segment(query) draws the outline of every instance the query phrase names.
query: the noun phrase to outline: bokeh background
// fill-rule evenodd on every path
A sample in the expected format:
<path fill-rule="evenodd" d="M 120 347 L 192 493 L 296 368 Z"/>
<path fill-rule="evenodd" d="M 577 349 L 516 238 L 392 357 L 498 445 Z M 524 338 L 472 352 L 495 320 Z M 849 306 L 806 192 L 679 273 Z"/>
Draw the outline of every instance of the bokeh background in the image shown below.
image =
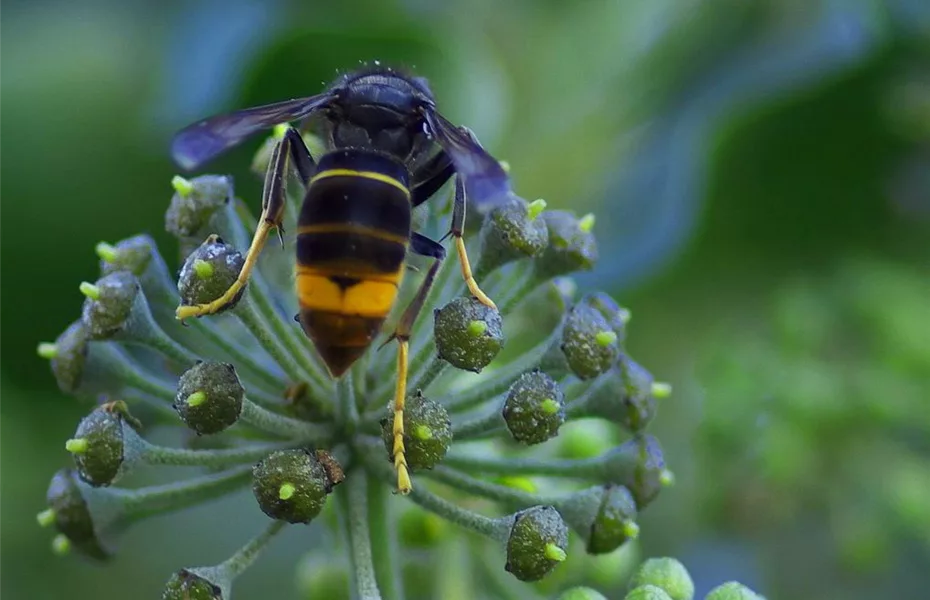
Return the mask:
<path fill-rule="evenodd" d="M 263 521 L 244 496 L 134 528 L 114 563 L 104 568 L 50 554 L 48 533 L 35 526 L 50 475 L 69 460 L 62 445 L 88 407 L 58 392 L 46 362 L 34 355 L 37 342 L 52 339 L 79 314 L 78 282 L 96 277 L 94 244 L 148 231 L 168 249 L 175 247 L 163 230 L 163 214 L 171 194 L 167 142 L 173 130 L 209 113 L 314 93 L 339 70 L 373 59 L 410 66 L 430 79 L 447 116 L 472 127 L 490 150 L 510 163 L 519 194 L 596 215 L 602 261 L 579 285 L 606 287 L 632 311 L 629 351 L 677 390 L 662 406 L 655 428 L 678 482 L 644 516 L 637 556 L 676 555 L 690 567 L 700 592 L 735 577 L 775 599 L 919 598 L 930 590 L 930 4 L 922 0 L 586 0 L 582 1 L 400 0 L 309 2 L 282 0 L 207 0 L 202 2 L 5 0 L 2 21 L 2 405 L 2 596 L 9 599 L 158 597 L 167 575 L 180 566 L 221 560 Z M 314 542 L 313 536 L 293 530 L 237 586 L 237 596 L 252 597 L 275 577 L 277 598 L 309 598 L 307 573 L 293 567 Z M 213 164 L 213 170 L 237 174 L 238 192 L 255 206 L 260 183 L 246 172 L 256 141 Z M 610 558 L 590 568 L 590 581 L 606 590 L 623 583 L 625 561 Z"/>

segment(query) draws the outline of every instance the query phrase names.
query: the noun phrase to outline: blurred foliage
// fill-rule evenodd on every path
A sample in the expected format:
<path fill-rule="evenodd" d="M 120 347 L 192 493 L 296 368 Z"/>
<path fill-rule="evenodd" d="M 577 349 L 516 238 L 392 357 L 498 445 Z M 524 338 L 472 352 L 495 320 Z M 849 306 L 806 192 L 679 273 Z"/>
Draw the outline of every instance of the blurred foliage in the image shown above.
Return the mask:
<path fill-rule="evenodd" d="M 553 208 L 597 209 L 600 240 L 614 240 L 594 277 L 611 280 L 636 317 L 631 352 L 658 372 L 671 374 L 677 393 L 663 403 L 656 425 L 679 483 L 650 510 L 642 555 L 683 555 L 700 595 L 733 576 L 763 592 L 774 588 L 793 598 L 917 597 L 930 572 L 925 541 L 926 473 L 926 354 L 903 344 L 927 325 L 920 303 L 930 234 L 930 91 L 930 13 L 924 0 L 598 1 L 576 3 L 402 0 L 343 3 L 229 0 L 194 3 L 12 1 L 3 3 L 2 42 L 2 232 L 0 236 L 2 515 L 3 596 L 45 598 L 90 588 L 101 598 L 119 598 L 125 582 L 154 593 L 177 564 L 222 555 L 257 525 L 239 517 L 249 498 L 192 512 L 170 528 L 156 522 L 133 533 L 108 576 L 75 561 L 55 561 L 33 523 L 50 473 L 67 461 L 62 445 L 85 408 L 63 399 L 34 349 L 36 341 L 53 338 L 72 318 L 78 283 L 95 273 L 94 243 L 146 230 L 168 249 L 161 219 L 171 191 L 166 141 L 174 129 L 210 112 L 314 92 L 336 70 L 376 58 L 414 65 L 430 78 L 451 118 L 471 125 L 491 149 L 510 162 L 521 195 L 545 198 Z M 269 578 L 294 582 L 291 557 L 308 549 L 314 534 L 286 535 L 236 592 L 248 598 Z M 246 175 L 250 146 L 213 166 L 235 174 L 244 197 L 255 208 L 259 184 Z M 180 549 L 174 542 L 177 529 L 208 528 L 209 535 Z M 712 360 L 746 365 L 759 373 L 707 368 Z M 442 561 L 453 566 L 468 546 L 443 551 Z M 722 515 L 723 507 L 750 507 L 754 514 Z M 626 572 L 610 564 L 600 576 L 621 579 Z M 816 331 L 850 341 L 814 343 Z M 808 332 L 785 315 L 802 314 Z M 699 380 L 691 368 L 698 356 L 704 369 Z"/>
<path fill-rule="evenodd" d="M 928 316 L 930 273 L 925 264 L 908 265 L 875 259 L 851 261 L 825 273 L 798 276 L 775 294 L 770 312 L 761 318 L 728 323 L 713 340 L 707 341 L 700 379 L 707 387 L 703 421 L 697 442 L 699 469 L 709 476 L 698 492 L 706 527 L 750 538 L 816 539 L 820 559 L 805 566 L 788 554 L 772 552 L 764 569 L 772 573 L 794 572 L 792 579 L 774 578 L 780 597 L 796 597 L 831 570 L 830 589 L 819 589 L 819 598 L 846 597 L 852 591 L 836 585 L 850 572 L 864 576 L 889 572 L 907 554 L 930 559 L 930 410 L 930 320 Z"/>

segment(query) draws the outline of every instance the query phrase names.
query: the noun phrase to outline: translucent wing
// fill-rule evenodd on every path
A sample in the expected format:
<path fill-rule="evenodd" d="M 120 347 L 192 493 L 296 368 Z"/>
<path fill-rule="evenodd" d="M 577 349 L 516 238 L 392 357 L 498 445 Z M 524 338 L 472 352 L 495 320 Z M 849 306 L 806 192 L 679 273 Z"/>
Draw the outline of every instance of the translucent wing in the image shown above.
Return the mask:
<path fill-rule="evenodd" d="M 425 114 L 426 122 L 429 132 L 440 145 L 452 161 L 457 173 L 464 181 L 468 203 L 483 212 L 489 208 L 506 202 L 512 196 L 512 191 L 509 178 L 499 162 L 482 147 L 471 131 L 466 128 L 457 127 L 433 110 L 427 110 Z"/>
<path fill-rule="evenodd" d="M 314 96 L 289 100 L 281 102 L 242 110 L 209 118 L 195 123 L 178 132 L 172 142 L 171 151 L 174 159 L 184 170 L 193 170 L 259 131 L 270 128 L 280 123 L 302 119 L 330 101 L 333 97 L 330 92 Z"/>

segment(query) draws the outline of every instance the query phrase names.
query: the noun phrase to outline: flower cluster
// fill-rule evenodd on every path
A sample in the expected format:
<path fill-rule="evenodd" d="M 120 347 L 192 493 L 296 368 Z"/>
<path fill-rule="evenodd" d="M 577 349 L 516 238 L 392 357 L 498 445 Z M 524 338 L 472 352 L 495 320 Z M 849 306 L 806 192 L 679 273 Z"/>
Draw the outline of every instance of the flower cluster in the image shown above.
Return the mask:
<path fill-rule="evenodd" d="M 99 243 L 100 279 L 79 285 L 85 299 L 81 316 L 53 343 L 39 344 L 62 391 L 99 401 L 65 445 L 74 463 L 53 476 L 40 524 L 58 529 L 52 547 L 104 560 L 113 554 L 119 533 L 141 519 L 176 511 L 250 485 L 259 509 L 272 520 L 266 529 L 217 566 L 182 568 L 169 579 L 163 598 L 229 598 L 232 583 L 286 524 L 306 524 L 329 510 L 328 495 L 335 495 L 341 518 L 331 521 L 345 533 L 354 588 L 362 598 L 377 598 L 400 585 L 394 529 L 382 527 L 396 506 L 389 494 L 373 493 L 395 485 L 391 446 L 393 412 L 389 410 L 396 377 L 393 345 L 371 349 L 337 382 L 329 377 L 312 344 L 295 322 L 293 237 L 283 236 L 286 250 L 269 243 L 243 292 L 221 313 L 181 323 L 174 317 L 177 306 L 208 302 L 222 295 L 239 274 L 256 223 L 226 176 L 205 175 L 188 180 L 176 176 L 165 228 L 180 242 L 181 265 L 175 278 L 150 237 L 139 235 L 113 244 Z M 602 292 L 577 295 L 569 274 L 593 268 L 597 258 L 593 219 L 516 198 L 486 214 L 469 214 L 466 235 L 477 281 L 497 301 L 494 309 L 470 297 L 453 260 L 444 262 L 425 304 L 435 312 L 422 315 L 412 331 L 403 442 L 414 485 L 407 499 L 443 519 L 479 533 L 499 544 L 500 568 L 521 581 L 539 581 L 568 559 L 569 536 L 579 538 L 587 554 L 609 553 L 638 536 L 637 517 L 672 480 L 657 440 L 645 432 L 661 399 L 672 391 L 629 356 L 624 346 L 630 314 Z M 586 417 L 606 420 L 629 433 L 628 440 L 595 456 L 574 459 L 547 452 L 527 455 L 556 436 L 567 421 Z M 171 484 L 128 489 L 113 486 L 139 465 L 187 465 L 200 474 Z M 439 237 L 448 229 L 449 199 L 441 193 L 413 213 L 416 230 Z M 190 429 L 187 448 L 162 447 L 145 440 L 154 428 L 180 425 Z M 394 310 L 398 314 L 411 299 L 419 274 L 409 275 Z M 284 231 L 293 233 L 300 198 L 289 197 Z M 268 145 L 256 157 L 255 171 L 264 173 Z M 423 263 L 413 256 L 410 270 L 422 272 Z"/>
<path fill-rule="evenodd" d="M 652 558 L 643 562 L 630 579 L 628 593 L 623 600 L 694 600 L 695 587 L 688 571 L 682 563 L 672 558 Z M 764 598 L 746 586 L 735 581 L 729 581 L 715 587 L 705 596 L 703 600 L 764 600 Z M 559 600 L 607 600 L 604 596 L 595 590 L 585 587 L 577 587 L 568 590 L 559 596 Z"/>

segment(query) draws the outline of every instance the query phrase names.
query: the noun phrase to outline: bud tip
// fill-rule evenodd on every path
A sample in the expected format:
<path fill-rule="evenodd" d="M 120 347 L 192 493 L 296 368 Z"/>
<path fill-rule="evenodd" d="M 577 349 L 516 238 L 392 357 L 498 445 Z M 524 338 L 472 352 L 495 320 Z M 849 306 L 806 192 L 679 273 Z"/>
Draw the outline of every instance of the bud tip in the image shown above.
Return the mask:
<path fill-rule="evenodd" d="M 428 426 L 424 424 L 420 424 L 414 428 L 413 433 L 416 438 L 420 440 L 428 440 L 432 439 L 433 435 L 432 429 Z"/>
<path fill-rule="evenodd" d="M 547 205 L 546 201 L 542 199 L 538 199 L 528 204 L 528 217 L 531 221 L 536 219 L 545 209 Z"/>
<path fill-rule="evenodd" d="M 659 476 L 659 480 L 660 484 L 664 487 L 669 487 L 675 484 L 675 478 L 674 474 L 671 470 L 667 469 L 663 469 Z"/>
<path fill-rule="evenodd" d="M 547 398 L 540 403 L 540 407 L 542 411 L 546 414 L 550 415 L 554 414 L 558 412 L 560 408 L 560 404 L 551 398 Z"/>
<path fill-rule="evenodd" d="M 297 488 L 291 483 L 285 483 L 280 486 L 278 495 L 281 500 L 289 500 L 294 494 Z"/>
<path fill-rule="evenodd" d="M 578 224 L 579 230 L 585 233 L 590 232 L 593 228 L 595 224 L 596 219 L 594 213 L 588 213 L 579 220 Z"/>
<path fill-rule="evenodd" d="M 477 337 L 483 334 L 487 331 L 488 326 L 484 321 L 478 320 L 474 320 L 469 323 L 467 328 L 470 335 Z"/>
<path fill-rule="evenodd" d="M 614 331 L 606 330 L 597 333 L 595 337 L 596 343 L 602 347 L 606 347 L 614 343 L 617 339 L 617 335 Z"/>
<path fill-rule="evenodd" d="M 80 292 L 85 296 L 93 300 L 99 300 L 100 291 L 99 287 L 95 285 L 85 281 L 80 284 L 79 287 Z"/>
<path fill-rule="evenodd" d="M 192 182 L 184 178 L 179 175 L 175 175 L 171 181 L 171 185 L 180 196 L 185 197 L 189 196 L 193 190 L 193 186 Z"/>
<path fill-rule="evenodd" d="M 651 387 L 651 391 L 653 396 L 658 399 L 666 398 L 670 396 L 672 392 L 672 388 L 671 384 L 664 382 L 653 382 Z"/>
<path fill-rule="evenodd" d="M 118 258 L 119 252 L 115 246 L 101 241 L 95 247 L 95 252 L 100 259 L 108 263 L 114 263 Z"/>
<path fill-rule="evenodd" d="M 73 454 L 82 454 L 86 452 L 88 448 L 88 440 L 85 438 L 74 438 L 66 441 L 65 447 L 67 451 Z"/>
<path fill-rule="evenodd" d="M 210 262 L 200 259 L 198 259 L 193 262 L 193 269 L 196 275 L 201 279 L 208 279 L 212 277 L 214 273 L 214 267 Z"/>
<path fill-rule="evenodd" d="M 639 535 L 640 528 L 637 523 L 631 520 L 625 520 L 622 526 L 624 535 L 629 539 L 637 539 Z"/>
<path fill-rule="evenodd" d="M 272 135 L 275 139 L 279 140 L 283 139 L 286 133 L 290 126 L 289 123 L 280 123 L 274 126 L 272 131 Z"/>
<path fill-rule="evenodd" d="M 46 528 L 51 526 L 55 523 L 56 517 L 55 511 L 51 508 L 46 508 L 48 509 L 42 511 L 37 514 L 36 519 L 40 527 Z"/>
<path fill-rule="evenodd" d="M 62 556 L 66 555 L 70 552 L 71 546 L 70 540 L 63 534 L 59 534 L 52 539 L 52 550 L 55 555 Z"/>
<path fill-rule="evenodd" d="M 56 358 L 58 353 L 58 349 L 57 345 L 53 343 L 44 342 L 37 345 L 37 354 L 42 358 L 48 359 L 50 360 Z"/>
<path fill-rule="evenodd" d="M 556 544 L 551 542 L 546 544 L 544 552 L 545 555 L 548 559 L 559 562 L 563 562 L 567 556 L 566 552 Z"/>
<path fill-rule="evenodd" d="M 207 397 L 204 391 L 198 391 L 189 395 L 185 402 L 191 407 L 195 407 L 201 404 L 206 401 Z"/>

